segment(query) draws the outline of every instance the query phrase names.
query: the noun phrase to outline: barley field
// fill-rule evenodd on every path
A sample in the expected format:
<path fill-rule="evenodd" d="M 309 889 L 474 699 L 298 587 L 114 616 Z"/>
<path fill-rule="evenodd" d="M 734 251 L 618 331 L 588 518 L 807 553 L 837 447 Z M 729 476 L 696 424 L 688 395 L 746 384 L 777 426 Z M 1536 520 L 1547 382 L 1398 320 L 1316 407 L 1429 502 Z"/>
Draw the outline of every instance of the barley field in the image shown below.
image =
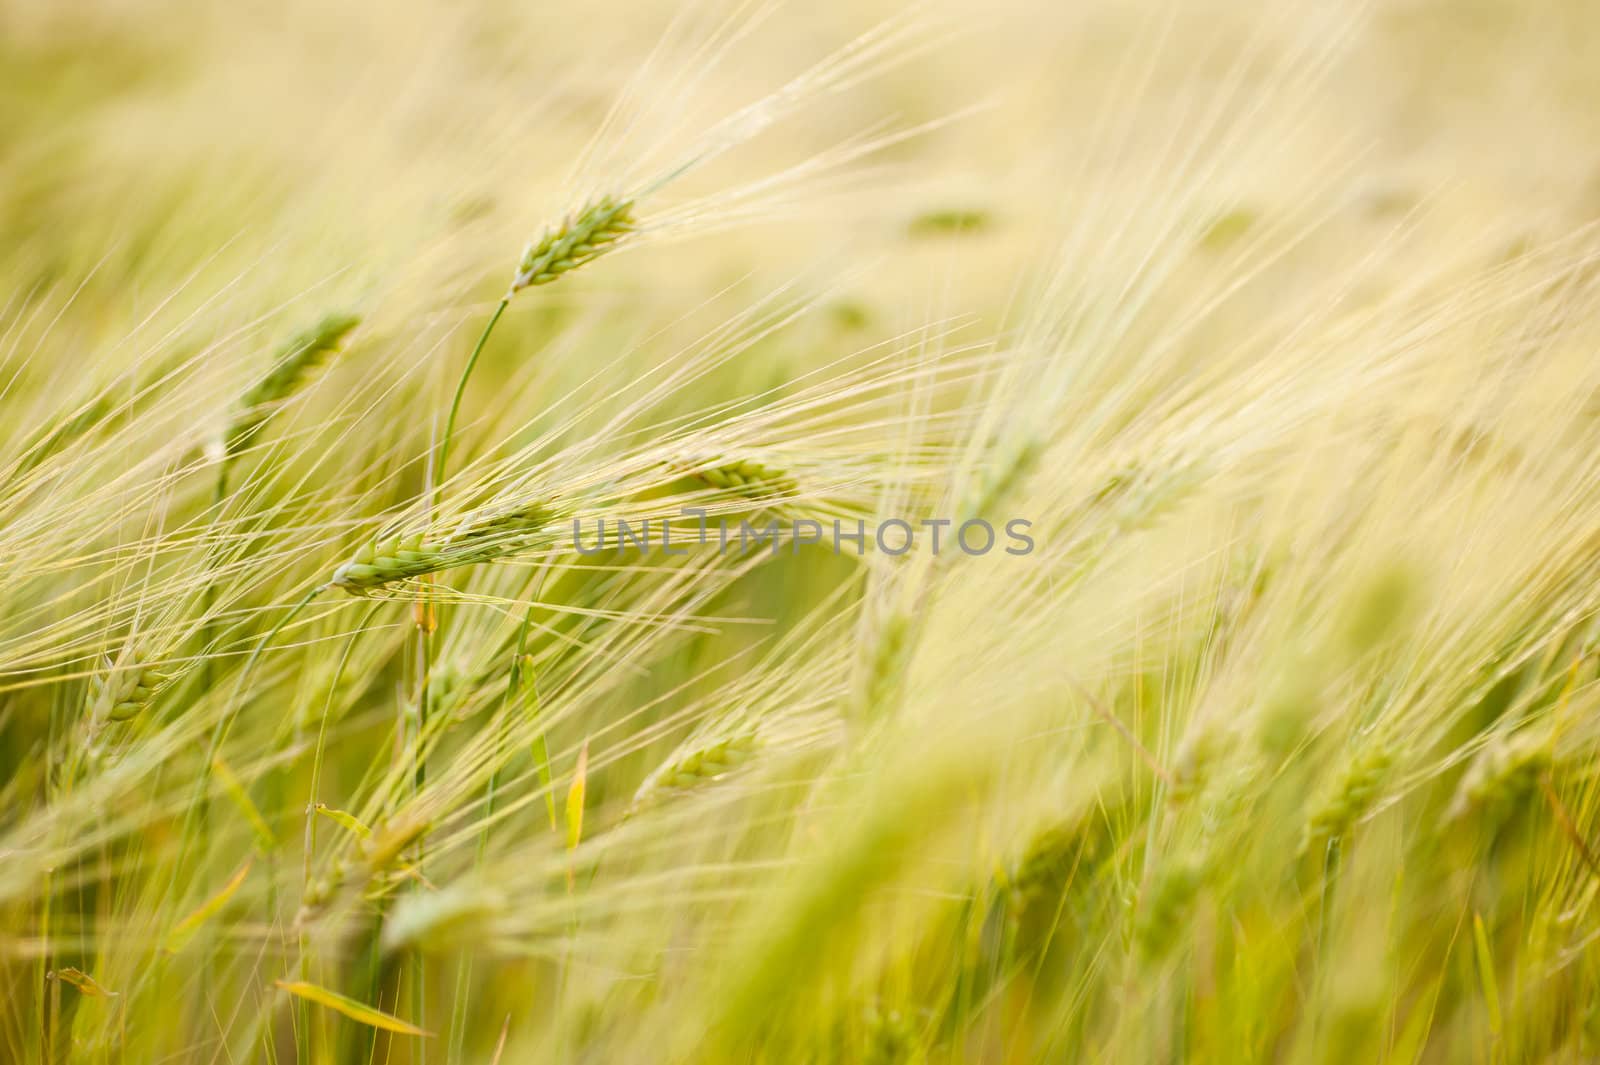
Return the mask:
<path fill-rule="evenodd" d="M 0 0 L 0 1063 L 1307 1063 L 1600 1062 L 1600 7 L 1587 0 L 596 0 L 592 3 Z"/>

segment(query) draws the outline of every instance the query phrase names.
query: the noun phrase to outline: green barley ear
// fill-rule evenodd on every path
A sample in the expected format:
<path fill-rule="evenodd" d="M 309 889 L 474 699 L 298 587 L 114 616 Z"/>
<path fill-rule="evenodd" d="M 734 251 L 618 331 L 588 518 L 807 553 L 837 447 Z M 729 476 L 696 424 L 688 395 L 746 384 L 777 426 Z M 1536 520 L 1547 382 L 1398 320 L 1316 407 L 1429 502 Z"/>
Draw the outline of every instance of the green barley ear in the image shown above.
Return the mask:
<path fill-rule="evenodd" d="M 902 684 L 914 647 L 912 620 L 904 611 L 896 609 L 883 616 L 863 669 L 863 676 L 857 696 L 855 709 L 858 716 L 876 715 L 893 706 Z"/>
<path fill-rule="evenodd" d="M 1042 451 L 1039 440 L 1022 440 L 998 446 L 996 461 L 971 483 L 957 510 L 960 520 L 994 516 L 1002 504 L 1012 496 L 1037 467 Z"/>
<path fill-rule="evenodd" d="M 636 229 L 633 213 L 634 202 L 630 199 L 619 200 L 607 195 L 587 205 L 527 248 L 512 282 L 508 297 L 528 287 L 551 283 L 567 273 L 591 262 L 613 248 Z"/>
<path fill-rule="evenodd" d="M 270 415 L 273 405 L 287 398 L 300 389 L 314 372 L 323 366 L 360 322 L 359 316 L 332 313 L 314 327 L 298 336 L 283 350 L 270 371 L 241 397 L 237 413 L 224 434 L 224 448 L 227 456 L 232 457 L 238 453 Z"/>
<path fill-rule="evenodd" d="M 1035 904 L 1052 900 L 1064 890 L 1076 871 L 1095 860 L 1104 849 L 1106 836 L 1090 812 L 1050 823 L 1029 839 L 1019 858 L 1005 872 L 998 885 L 1003 890 L 1014 913 L 1022 913 Z"/>
<path fill-rule="evenodd" d="M 1462 779 L 1446 816 L 1453 821 L 1474 812 L 1491 821 L 1501 820 L 1510 815 L 1521 801 L 1533 791 L 1541 774 L 1550 769 L 1553 760 L 1548 737 L 1525 732 L 1513 736 L 1494 739 L 1481 751 Z"/>
<path fill-rule="evenodd" d="M 882 1010 L 875 1005 L 867 1008 L 863 1014 L 864 1043 L 862 1061 L 867 1065 L 899 1065 L 915 1060 L 917 1033 L 913 1018 L 896 1009 Z"/>
<path fill-rule="evenodd" d="M 1179 746 L 1170 769 L 1171 781 L 1168 798 L 1173 805 L 1182 805 L 1204 790 L 1221 755 L 1221 740 L 1212 729 L 1197 725 Z"/>
<path fill-rule="evenodd" d="M 1204 870 L 1200 862 L 1193 859 L 1182 859 L 1163 863 L 1155 872 L 1140 900 L 1134 928 L 1135 940 L 1142 956 L 1150 960 L 1158 960 L 1170 953 L 1180 934 L 1201 885 Z"/>
<path fill-rule="evenodd" d="M 691 749 L 676 755 L 648 776 L 634 796 L 633 809 L 637 810 L 727 776 L 750 762 L 760 748 L 760 740 L 755 730 L 749 729 Z"/>
<path fill-rule="evenodd" d="M 1310 815 L 1303 831 L 1299 851 L 1302 856 L 1315 855 L 1330 844 L 1343 838 L 1370 810 L 1382 793 L 1383 784 L 1393 763 L 1393 753 L 1386 743 L 1376 743 L 1359 752 L 1347 765 Z"/>
<path fill-rule="evenodd" d="M 91 721 L 97 728 L 109 723 L 123 723 L 131 720 L 147 709 L 155 694 L 171 680 L 170 674 L 148 666 L 117 669 L 107 660 L 107 671 L 92 681 L 88 708 Z"/>
<path fill-rule="evenodd" d="M 354 855 L 336 857 L 327 876 L 308 882 L 303 894 L 301 906 L 295 918 L 295 925 L 302 928 L 321 915 L 341 893 L 363 890 L 393 870 L 404 852 L 432 829 L 432 823 L 414 811 L 402 811 L 368 829 L 352 816 L 335 811 L 329 813 L 342 823 L 347 821 L 359 838 Z M 319 803 L 318 810 L 325 810 Z"/>
<path fill-rule="evenodd" d="M 794 477 L 783 470 L 752 458 L 697 467 L 692 473 L 695 477 L 716 488 L 733 492 L 757 500 L 789 496 L 797 491 L 798 484 Z"/>
<path fill-rule="evenodd" d="M 366 546 L 334 572 L 329 583 L 353 595 L 364 595 L 388 584 L 465 566 L 493 561 L 521 550 L 554 540 L 550 532 L 558 517 L 553 509 L 541 503 L 527 503 L 467 515 L 448 535 L 437 530 L 387 538 Z"/>
<path fill-rule="evenodd" d="M 84 708 L 85 720 L 81 747 L 74 754 L 66 771 L 69 778 L 76 779 L 104 764 L 109 749 L 102 741 L 107 728 L 133 721 L 148 710 L 157 693 L 171 682 L 174 673 L 140 663 L 142 655 L 130 650 L 123 653 L 121 668 L 107 655 L 104 664 L 104 671 L 91 679 Z"/>

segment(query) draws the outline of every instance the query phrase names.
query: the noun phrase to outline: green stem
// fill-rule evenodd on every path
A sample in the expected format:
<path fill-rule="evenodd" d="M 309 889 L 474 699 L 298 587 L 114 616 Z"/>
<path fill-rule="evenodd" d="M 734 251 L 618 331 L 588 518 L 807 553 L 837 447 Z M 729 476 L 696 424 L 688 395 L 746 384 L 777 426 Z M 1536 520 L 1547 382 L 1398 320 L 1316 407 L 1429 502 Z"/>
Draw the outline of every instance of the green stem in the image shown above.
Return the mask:
<path fill-rule="evenodd" d="M 427 485 L 429 515 L 434 511 L 434 499 L 446 473 L 449 446 L 466 386 L 493 330 L 509 303 L 509 293 L 500 300 L 476 342 L 458 381 Z M 426 765 L 420 754 L 420 738 L 428 725 L 432 644 L 426 624 L 419 631 L 419 664 L 420 670 L 418 704 L 419 761 L 414 770 L 414 784 L 418 792 L 422 791 L 426 776 Z M 422 606 L 424 620 L 432 606 L 425 591 Z"/>
<path fill-rule="evenodd" d="M 449 447 L 463 396 L 469 379 L 473 372 L 489 337 L 509 303 L 510 295 L 501 299 L 485 326 L 459 378 L 436 456 L 430 487 L 435 492 L 442 483 L 445 473 Z"/>

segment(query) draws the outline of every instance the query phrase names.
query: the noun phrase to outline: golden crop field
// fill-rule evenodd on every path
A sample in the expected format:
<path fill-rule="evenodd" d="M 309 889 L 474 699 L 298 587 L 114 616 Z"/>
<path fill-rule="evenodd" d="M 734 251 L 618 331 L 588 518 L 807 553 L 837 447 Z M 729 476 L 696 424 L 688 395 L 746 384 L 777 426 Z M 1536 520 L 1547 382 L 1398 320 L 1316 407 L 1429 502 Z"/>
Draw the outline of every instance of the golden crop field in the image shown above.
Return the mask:
<path fill-rule="evenodd" d="M 788 0 L 596 0 L 592 3 L 0 0 L 0 1063 L 1177 1063 L 1580 1063 L 1600 1060 L 1600 11 L 1591 0 Z"/>

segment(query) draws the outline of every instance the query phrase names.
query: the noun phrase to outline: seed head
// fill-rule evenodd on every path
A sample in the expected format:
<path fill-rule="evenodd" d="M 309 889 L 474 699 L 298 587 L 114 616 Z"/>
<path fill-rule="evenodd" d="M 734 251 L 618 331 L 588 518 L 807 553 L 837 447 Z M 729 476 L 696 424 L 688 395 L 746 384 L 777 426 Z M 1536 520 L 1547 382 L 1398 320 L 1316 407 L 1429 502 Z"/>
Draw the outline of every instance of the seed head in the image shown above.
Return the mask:
<path fill-rule="evenodd" d="M 1528 732 L 1524 732 L 1514 736 L 1496 739 L 1484 748 L 1462 779 L 1449 811 L 1450 819 L 1458 818 L 1472 812 L 1480 812 L 1490 818 L 1502 817 L 1510 813 L 1519 802 L 1533 790 L 1540 775 L 1551 767 L 1552 757 L 1547 738 Z"/>
<path fill-rule="evenodd" d="M 422 532 L 371 543 L 335 570 L 330 582 L 350 594 L 362 595 L 391 583 L 469 565 L 492 561 L 551 539 L 549 531 L 556 523 L 556 512 L 541 503 L 530 503 L 468 515 L 451 534 L 434 537 Z"/>
<path fill-rule="evenodd" d="M 716 488 L 734 491 L 753 498 L 761 499 L 794 494 L 798 486 L 794 478 L 785 471 L 752 459 L 746 459 L 697 469 L 694 475 Z"/>
<path fill-rule="evenodd" d="M 634 797 L 635 809 L 666 797 L 670 794 L 686 792 L 728 775 L 748 763 L 759 749 L 759 738 L 754 730 L 746 730 L 689 750 L 676 756 L 653 772 L 641 785 Z"/>
<path fill-rule="evenodd" d="M 1141 902 L 1135 927 L 1135 938 L 1141 952 L 1147 959 L 1159 959 L 1171 950 L 1201 884 L 1203 869 L 1197 861 L 1180 860 L 1163 864 L 1155 873 Z"/>
<path fill-rule="evenodd" d="M 89 705 L 91 719 L 97 726 L 109 723 L 119 723 L 131 720 L 145 710 L 153 697 L 172 678 L 169 674 L 152 667 L 136 667 L 111 670 L 109 662 L 107 672 L 92 681 Z"/>
<path fill-rule="evenodd" d="M 359 323 L 360 319 L 354 315 L 334 314 L 326 317 L 314 327 L 294 339 L 283 351 L 268 374 L 248 390 L 240 400 L 238 412 L 224 435 L 225 452 L 230 458 L 239 452 L 269 415 L 272 405 L 288 397 L 302 387 L 310 375 L 326 363 L 329 357 L 339 350 L 345 338 Z"/>
<path fill-rule="evenodd" d="M 1062 889 L 1079 862 L 1089 857 L 1097 841 L 1084 817 L 1055 822 L 1046 826 L 1029 840 L 1022 854 L 1006 874 L 1003 885 L 1015 910 L 1023 910 L 1034 902 L 1050 897 Z"/>
<path fill-rule="evenodd" d="M 1393 762 L 1392 752 L 1386 744 L 1377 743 L 1360 752 L 1346 767 L 1309 817 L 1303 832 L 1300 847 L 1301 855 L 1313 854 L 1332 841 L 1343 837 L 1371 808 L 1382 792 L 1383 783 Z"/>
<path fill-rule="evenodd" d="M 509 295 L 531 286 L 547 284 L 603 255 L 635 230 L 632 199 L 618 200 L 608 195 L 593 202 L 568 218 L 561 226 L 549 231 L 526 249 L 510 289 Z"/>

